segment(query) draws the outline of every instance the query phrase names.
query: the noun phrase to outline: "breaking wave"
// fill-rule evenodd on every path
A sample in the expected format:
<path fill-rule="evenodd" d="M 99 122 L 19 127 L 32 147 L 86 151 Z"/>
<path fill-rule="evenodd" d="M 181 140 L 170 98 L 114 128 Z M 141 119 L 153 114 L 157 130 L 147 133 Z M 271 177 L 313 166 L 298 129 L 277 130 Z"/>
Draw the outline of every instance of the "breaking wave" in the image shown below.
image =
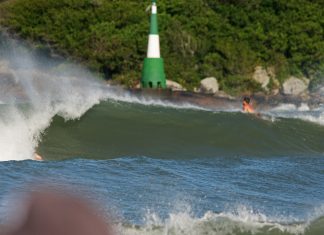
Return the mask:
<path fill-rule="evenodd" d="M 193 104 L 172 102 L 146 96 L 136 95 L 123 89 L 109 86 L 81 67 L 71 64 L 54 62 L 43 57 L 39 58 L 13 40 L 8 40 L 5 49 L 1 53 L 3 60 L 0 61 L 0 148 L 1 155 L 0 161 L 32 159 L 39 144 L 43 133 L 51 124 L 55 116 L 63 117 L 65 121 L 79 119 L 90 109 L 102 101 L 115 102 L 124 102 L 143 105 L 151 107 L 163 107 L 169 109 L 186 109 L 199 111 L 220 112 L 239 112 L 240 104 L 233 108 L 228 109 L 220 108 L 206 108 Z M 305 104 L 299 107 L 292 105 L 283 105 L 273 109 L 263 111 L 263 118 L 272 122 L 279 118 L 287 118 L 300 119 L 318 124 L 324 125 L 324 110 L 323 105 L 312 110 Z M 131 109 L 137 109 L 134 105 Z"/>
<path fill-rule="evenodd" d="M 135 235 L 139 234 L 143 235 L 147 234 L 154 235 L 161 235 L 165 234 L 176 235 L 191 235 L 206 234 L 229 235 L 250 235 L 254 234 L 271 235 L 319 235 L 324 233 L 324 226 L 323 228 L 324 219 L 323 215 L 324 211 L 323 206 L 318 209 L 305 221 L 294 218 L 286 218 L 281 216 L 269 217 L 264 214 L 254 211 L 244 206 L 240 206 L 233 212 L 214 213 L 210 211 L 205 213 L 202 217 L 196 217 L 190 214 L 190 212 L 176 213 L 172 213 L 164 220 L 154 213 L 148 213 L 144 219 L 145 225 L 135 225 L 119 224 L 116 228 L 119 234 L 128 235 L 129 234 Z"/>
<path fill-rule="evenodd" d="M 46 58 L 39 58 L 31 53 L 24 47 L 14 40 L 8 39 L 6 42 L 6 49 L 2 48 L 2 56 L 3 60 L 0 60 L 0 148 L 1 155 L 0 161 L 15 160 L 32 159 L 35 153 L 35 149 L 38 145 L 43 131 L 51 124 L 53 117 L 57 115 L 62 117 L 66 120 L 71 120 L 80 118 L 86 111 L 103 100 L 120 101 L 177 108 L 187 108 L 202 109 L 200 107 L 188 104 L 174 104 L 152 99 L 135 97 L 120 88 L 112 88 L 79 66 L 71 64 L 65 63 L 58 65 Z"/>

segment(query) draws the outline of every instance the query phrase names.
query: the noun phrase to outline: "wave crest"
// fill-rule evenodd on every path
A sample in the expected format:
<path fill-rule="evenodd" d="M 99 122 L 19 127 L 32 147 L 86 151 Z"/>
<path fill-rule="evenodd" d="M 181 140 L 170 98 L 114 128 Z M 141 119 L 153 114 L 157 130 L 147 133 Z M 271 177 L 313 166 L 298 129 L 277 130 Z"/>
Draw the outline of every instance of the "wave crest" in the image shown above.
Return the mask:
<path fill-rule="evenodd" d="M 203 234 L 232 235 L 246 235 L 250 234 L 275 235 L 300 235 L 304 234 L 309 235 L 319 235 L 324 233 L 324 227 L 321 225 L 324 221 L 323 214 L 324 210 L 322 210 L 321 216 L 315 218 L 314 215 L 307 221 L 300 221 L 297 219 L 279 216 L 275 218 L 271 218 L 262 213 L 256 212 L 244 206 L 240 206 L 237 210 L 230 212 L 216 213 L 209 211 L 205 213 L 202 217 L 198 218 L 190 214 L 190 212 L 172 213 L 164 220 L 154 213 L 147 214 L 145 218 L 145 225 L 140 226 L 136 226 L 121 224 L 116 228 L 120 234 L 145 235 L 145 234 L 156 235 L 164 234 L 175 235 L 194 235 Z"/>

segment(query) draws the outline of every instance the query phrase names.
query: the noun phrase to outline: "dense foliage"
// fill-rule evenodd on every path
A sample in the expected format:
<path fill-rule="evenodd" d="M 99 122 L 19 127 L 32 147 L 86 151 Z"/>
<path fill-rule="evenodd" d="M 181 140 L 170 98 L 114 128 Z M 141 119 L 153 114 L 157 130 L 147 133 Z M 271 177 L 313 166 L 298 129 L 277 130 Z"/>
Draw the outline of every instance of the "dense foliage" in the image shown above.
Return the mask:
<path fill-rule="evenodd" d="M 318 0 L 159 0 L 158 5 L 162 54 L 165 59 L 167 77 L 191 88 L 197 85 L 201 79 L 207 76 L 214 76 L 220 79 L 223 90 L 254 90 L 260 88 L 250 79 L 256 65 L 268 67 L 273 66 L 278 79 L 282 81 L 290 74 L 317 78 L 324 69 L 324 0 Z M 147 39 L 149 24 L 149 13 L 145 11 L 151 1 L 125 0 L 10 0 L 0 5 L 3 12 L 1 24 L 19 33 L 22 37 L 44 44 L 49 44 L 58 51 L 78 59 L 95 71 L 99 71 L 107 78 L 117 79 L 130 86 L 140 78 L 142 61 L 146 53 Z"/>

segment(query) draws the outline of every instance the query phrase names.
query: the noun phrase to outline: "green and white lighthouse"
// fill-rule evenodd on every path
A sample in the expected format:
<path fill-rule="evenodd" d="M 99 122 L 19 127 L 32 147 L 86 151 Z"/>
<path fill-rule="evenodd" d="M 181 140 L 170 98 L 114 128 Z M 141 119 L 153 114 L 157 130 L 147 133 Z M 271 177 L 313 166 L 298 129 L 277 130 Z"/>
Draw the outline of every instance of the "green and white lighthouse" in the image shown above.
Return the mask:
<path fill-rule="evenodd" d="M 156 0 L 152 0 L 151 12 L 149 42 L 148 43 L 147 58 L 145 58 L 143 66 L 142 77 L 141 83 L 143 88 L 166 88 L 166 79 L 164 69 L 164 62 L 160 54 L 160 43 L 158 30 L 158 26 L 157 7 Z"/>

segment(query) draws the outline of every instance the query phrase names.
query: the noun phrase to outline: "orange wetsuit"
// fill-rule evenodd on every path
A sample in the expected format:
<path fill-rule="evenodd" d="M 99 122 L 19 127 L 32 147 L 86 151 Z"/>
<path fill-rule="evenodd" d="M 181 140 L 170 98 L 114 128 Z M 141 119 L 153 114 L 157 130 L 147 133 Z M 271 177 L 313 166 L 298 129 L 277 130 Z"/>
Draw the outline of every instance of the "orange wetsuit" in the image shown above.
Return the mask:
<path fill-rule="evenodd" d="M 255 112 L 251 105 L 244 101 L 243 102 L 243 111 L 249 113 L 254 113 Z"/>

